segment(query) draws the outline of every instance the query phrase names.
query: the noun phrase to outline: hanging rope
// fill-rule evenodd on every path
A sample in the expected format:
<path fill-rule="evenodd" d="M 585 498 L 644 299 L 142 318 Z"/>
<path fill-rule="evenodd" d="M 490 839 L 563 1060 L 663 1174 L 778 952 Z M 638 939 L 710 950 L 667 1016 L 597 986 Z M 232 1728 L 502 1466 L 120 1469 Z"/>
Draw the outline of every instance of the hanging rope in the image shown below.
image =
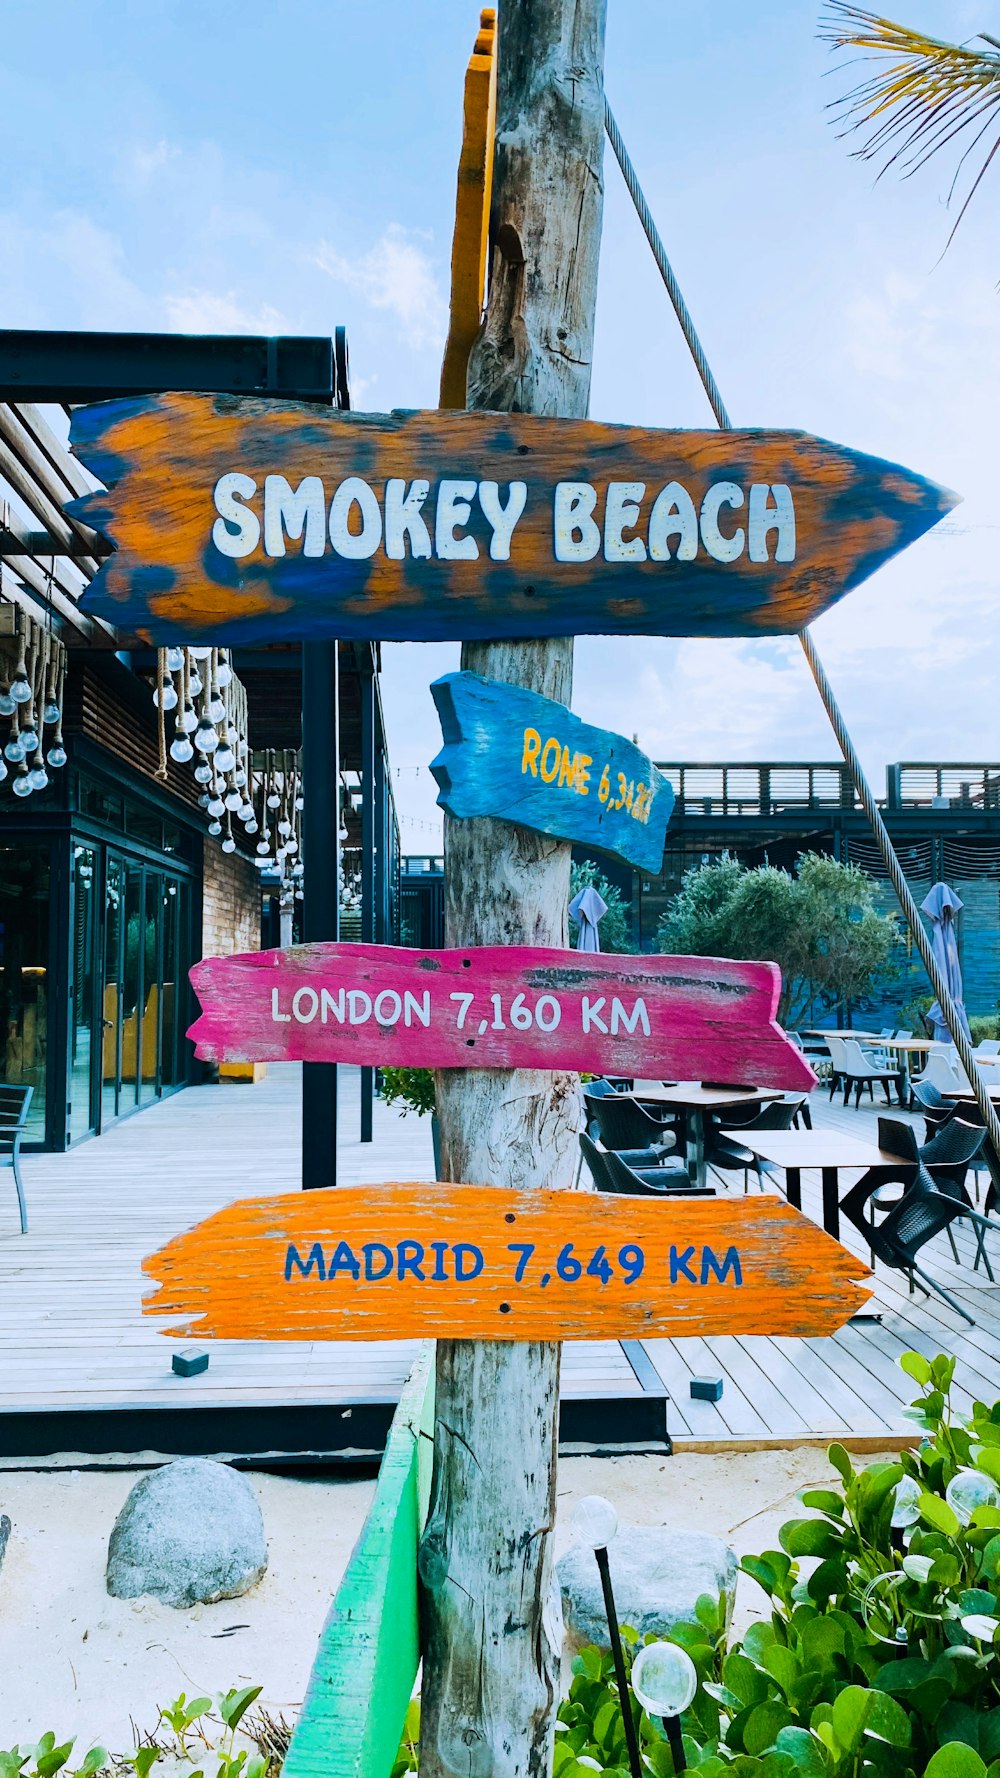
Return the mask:
<path fill-rule="evenodd" d="M 992 1147 L 985 1150 L 993 1181 L 1000 1193 L 1000 1119 L 947 985 L 878 807 L 808 628 L 799 632 L 800 643 L 873 831 L 889 875 L 971 1087 Z M 605 128 L 720 429 L 732 430 L 730 418 L 690 315 L 609 104 L 605 98 Z"/>

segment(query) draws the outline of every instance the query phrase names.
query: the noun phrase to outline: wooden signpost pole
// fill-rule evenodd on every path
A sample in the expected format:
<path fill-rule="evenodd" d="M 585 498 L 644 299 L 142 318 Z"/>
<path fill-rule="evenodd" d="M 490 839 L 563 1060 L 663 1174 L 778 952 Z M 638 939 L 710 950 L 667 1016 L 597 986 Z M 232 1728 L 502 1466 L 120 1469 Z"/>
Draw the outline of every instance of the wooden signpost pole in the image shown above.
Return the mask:
<path fill-rule="evenodd" d="M 421 1778 L 451 1778 L 457 1772 L 507 1778 L 543 1771 L 550 1766 L 559 1655 L 543 1625 L 552 1576 L 560 1347 L 556 1343 L 441 1340 L 438 1345 L 433 1491 L 419 1562 L 426 1606 L 421 1749 Z M 603 193 L 603 58 L 606 0 L 503 0 L 499 16 L 497 126 L 491 217 L 492 266 L 486 321 L 469 363 L 469 407 L 583 418 L 588 408 Z M 479 1179 L 520 1189 L 571 1185 L 578 1112 L 573 1078 L 558 1074 L 451 1070 L 437 1077 L 444 1174 L 451 1180 Z M 445 817 L 445 931 L 448 945 L 566 945 L 570 846 L 493 818 L 460 821 Z M 466 644 L 462 667 L 568 704 L 571 694 L 573 640 Z"/>

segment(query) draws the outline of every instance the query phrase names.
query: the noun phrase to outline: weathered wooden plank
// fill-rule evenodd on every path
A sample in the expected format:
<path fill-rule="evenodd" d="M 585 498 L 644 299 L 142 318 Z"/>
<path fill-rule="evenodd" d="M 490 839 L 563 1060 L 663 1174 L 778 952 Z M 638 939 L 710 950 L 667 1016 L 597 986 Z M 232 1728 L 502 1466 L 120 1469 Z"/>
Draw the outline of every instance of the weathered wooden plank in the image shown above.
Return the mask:
<path fill-rule="evenodd" d="M 905 469 L 798 432 L 681 432 L 518 414 L 428 412 L 363 415 L 253 398 L 175 394 L 78 407 L 72 421 L 72 447 L 111 491 L 77 499 L 66 511 L 108 534 L 118 546 L 82 600 L 83 608 L 156 642 L 203 638 L 243 643 L 326 636 L 414 640 L 571 636 L 576 634 L 739 635 L 800 630 L 950 509 L 957 498 Z"/>
<path fill-rule="evenodd" d="M 486 947 L 433 951 L 378 945 L 322 943 L 204 960 L 190 971 L 203 1011 L 188 1031 L 201 1059 L 219 1061 L 299 1060 L 439 1068 L 577 1069 L 635 1077 L 668 1076 L 807 1090 L 816 1082 L 809 1064 L 775 1022 L 781 975 L 773 963 L 663 956 L 627 956 L 531 947 Z"/>
<path fill-rule="evenodd" d="M 433 1378 L 429 1351 L 422 1354 L 401 1396 L 386 1446 L 374 1501 L 324 1625 L 303 1703 L 283 1765 L 284 1778 L 390 1778 L 419 1664 L 417 1547 L 427 1508 L 430 1480 L 430 1434 L 433 1424 Z"/>
<path fill-rule="evenodd" d="M 442 727 L 444 746 L 429 767 L 440 787 L 439 804 L 458 819 L 494 815 L 540 832 L 603 849 L 648 872 L 660 872 L 665 833 L 674 802 L 673 787 L 648 756 L 623 737 L 585 723 L 560 704 L 517 686 L 491 681 L 469 671 L 447 674 L 430 685 Z"/>
<path fill-rule="evenodd" d="M 465 409 L 469 354 L 481 322 L 485 284 L 496 103 L 496 13 L 494 7 L 481 10 L 480 26 L 466 73 L 463 100 L 463 135 L 459 162 L 451 263 L 450 318 L 441 371 L 439 406 L 444 409 Z"/>
<path fill-rule="evenodd" d="M 388 1339 L 439 1336 L 454 1339 L 522 1341 L 711 1334 L 826 1334 L 838 1328 L 868 1300 L 856 1280 L 870 1276 L 867 1266 L 800 1213 L 778 1198 L 643 1200 L 564 1191 L 514 1191 L 503 1187 L 436 1183 L 331 1189 L 235 1202 L 144 1260 L 144 1270 L 162 1286 L 143 1309 L 203 1338 Z"/>

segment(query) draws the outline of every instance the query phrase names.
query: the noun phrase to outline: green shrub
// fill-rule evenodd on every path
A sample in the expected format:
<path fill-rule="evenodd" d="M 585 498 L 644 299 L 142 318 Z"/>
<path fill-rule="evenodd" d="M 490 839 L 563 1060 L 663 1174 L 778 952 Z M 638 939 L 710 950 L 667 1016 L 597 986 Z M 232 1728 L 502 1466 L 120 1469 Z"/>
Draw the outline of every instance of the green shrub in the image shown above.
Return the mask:
<path fill-rule="evenodd" d="M 780 1548 L 744 1558 L 740 1567 L 768 1594 L 771 1614 L 727 1647 L 717 1605 L 699 1600 L 698 1623 L 676 1626 L 670 1638 L 688 1649 L 698 1672 L 698 1691 L 682 1722 L 688 1766 L 708 1778 L 731 1770 L 742 1778 L 1000 1778 L 1000 1405 L 976 1404 L 968 1421 L 952 1412 L 949 1397 L 955 1361 L 910 1353 L 900 1362 L 923 1391 L 908 1413 L 924 1434 L 917 1450 L 856 1470 L 842 1445 L 829 1448 L 835 1479 L 830 1488 L 807 1490 L 799 1497 L 811 1516 L 792 1519 L 780 1529 Z M 610 1656 L 585 1648 L 574 1663 L 571 1693 L 561 1706 L 553 1778 L 590 1778 L 595 1768 L 628 1778 L 624 1734 Z M 632 1699 L 646 1767 L 657 1778 L 671 1778 L 673 1760 L 659 1724 L 646 1719 Z M 945 1496 L 959 1472 L 971 1473 L 986 1498 L 973 1510 L 956 1512 Z M 913 1486 L 915 1523 L 906 1534 L 890 1525 L 896 1488 L 906 1477 Z M 626 1629 L 626 1658 L 638 1639 Z"/>
<path fill-rule="evenodd" d="M 426 1068 L 404 1067 L 387 1067 L 380 1069 L 381 1095 L 383 1101 L 387 1106 L 400 1105 L 403 1113 L 410 1110 L 422 1115 L 435 1110 L 435 1084 L 433 1071 Z"/>
<path fill-rule="evenodd" d="M 112 1757 L 101 1745 L 90 1748 L 79 1765 L 71 1764 L 75 1738 L 59 1742 L 53 1732 L 46 1732 L 38 1742 L 0 1750 L 0 1778 L 72 1778 L 148 1777 L 162 1759 L 190 1764 L 191 1778 L 277 1778 L 283 1754 L 272 1751 L 277 1728 L 285 1728 L 263 1714 L 259 1724 L 249 1725 L 244 1719 L 249 1708 L 259 1697 L 261 1686 L 247 1686 L 212 1697 L 200 1696 L 189 1700 L 184 1693 L 160 1710 L 156 1731 L 130 1753 Z M 242 1723 L 243 1733 L 261 1749 L 257 1752 L 235 1748 L 235 1736 Z"/>

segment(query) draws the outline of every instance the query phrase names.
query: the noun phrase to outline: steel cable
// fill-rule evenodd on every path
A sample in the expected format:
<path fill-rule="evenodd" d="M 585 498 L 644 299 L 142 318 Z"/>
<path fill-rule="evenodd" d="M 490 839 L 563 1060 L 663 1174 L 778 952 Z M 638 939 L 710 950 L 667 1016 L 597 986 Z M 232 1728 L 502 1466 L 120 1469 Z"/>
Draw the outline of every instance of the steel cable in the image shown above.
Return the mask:
<path fill-rule="evenodd" d="M 991 1144 L 985 1153 L 994 1183 L 1000 1193 L 1000 1120 L 975 1057 L 973 1047 L 964 1029 L 877 804 L 808 628 L 799 631 L 799 640 L 877 842 L 891 880 L 973 1092 Z M 724 430 L 732 429 L 731 421 L 609 103 L 605 97 L 605 129 L 719 427 Z"/>

